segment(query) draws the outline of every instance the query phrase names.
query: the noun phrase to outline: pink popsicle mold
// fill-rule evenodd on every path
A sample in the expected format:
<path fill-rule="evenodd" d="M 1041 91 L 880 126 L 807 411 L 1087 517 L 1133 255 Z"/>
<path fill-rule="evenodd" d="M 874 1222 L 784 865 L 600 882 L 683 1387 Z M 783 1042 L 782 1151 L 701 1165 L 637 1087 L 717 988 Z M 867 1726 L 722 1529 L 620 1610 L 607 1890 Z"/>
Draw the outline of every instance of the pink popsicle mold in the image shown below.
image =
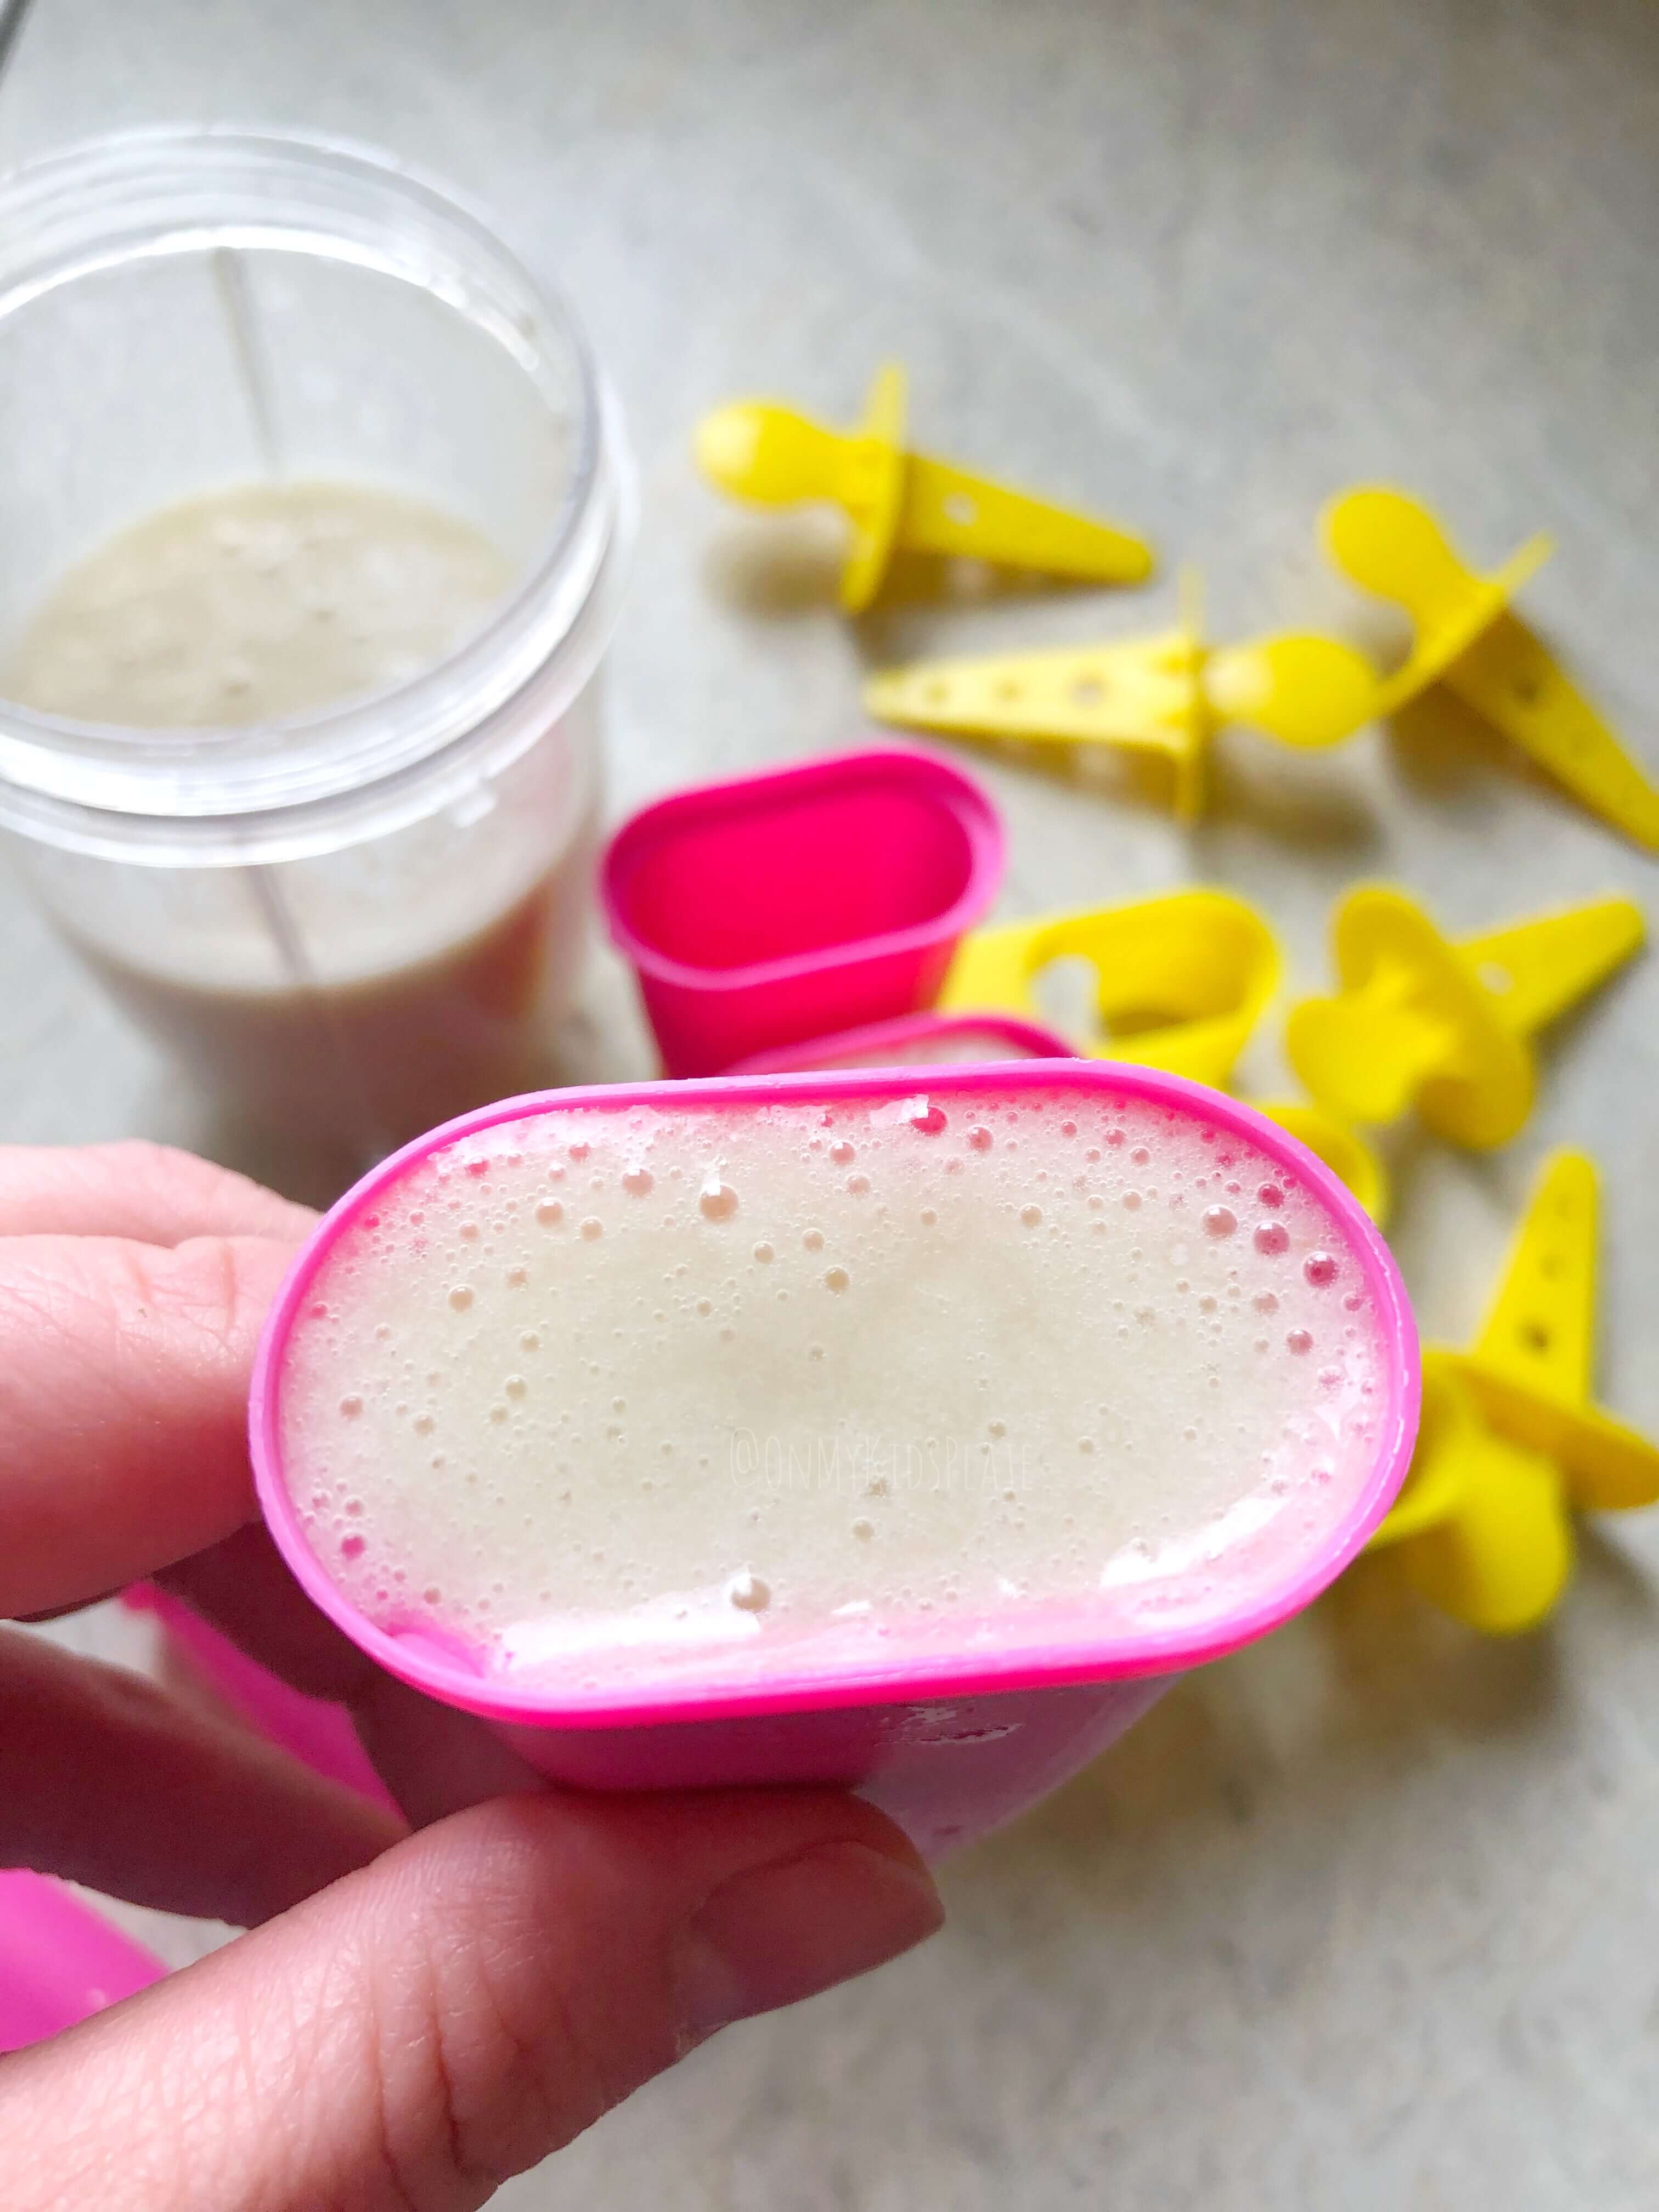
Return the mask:
<path fill-rule="evenodd" d="M 735 1075 L 776 1074 L 899 1065 L 915 1066 L 990 1060 L 1078 1057 L 1074 1047 L 1059 1034 L 1034 1023 L 994 1012 L 946 1014 L 927 1012 L 810 1040 L 746 1059 L 729 1071 Z"/>
<path fill-rule="evenodd" d="M 916 749 L 883 745 L 683 789 L 637 811 L 615 833 L 600 866 L 600 895 L 612 938 L 631 963 L 669 1076 L 714 1074 L 757 1053 L 930 1007 L 960 938 L 988 909 L 1002 877 L 1005 837 L 988 794 L 958 767 Z"/>
<path fill-rule="evenodd" d="M 158 1980 L 167 1971 L 162 1962 L 58 1881 L 23 1869 L 0 1870 L 0 2053 L 14 2051 L 71 2026 Z"/>
<path fill-rule="evenodd" d="M 1246 1583 L 1225 1608 L 1197 1622 L 1090 1623 L 1086 1607 L 1069 1601 L 1036 1644 L 1025 1634 L 1007 1650 L 906 1648 L 902 1632 L 834 1674 L 782 1657 L 763 1680 L 711 1686 L 688 1680 L 559 1683 L 486 1674 L 470 1653 L 428 1633 L 391 1633 L 362 1614 L 330 1577 L 307 1541 L 284 1478 L 280 1413 L 285 1351 L 319 1268 L 343 1233 L 404 1173 L 449 1145 L 542 1112 L 712 1108 L 741 1114 L 787 1100 L 890 1102 L 916 1094 L 915 1066 L 572 1089 L 501 1102 L 444 1126 L 383 1162 L 333 1206 L 301 1250 L 266 1321 L 251 1392 L 251 1446 L 260 1502 L 272 1535 L 297 1578 L 324 1613 L 389 1672 L 438 1699 L 493 1722 L 534 1766 L 563 1785 L 609 1790 L 811 1782 L 851 1784 L 902 1822 L 924 1851 L 940 1852 L 1008 1818 L 1047 1792 L 1124 1730 L 1180 1672 L 1223 1656 L 1279 1626 L 1324 1589 L 1363 1547 L 1404 1479 L 1417 1429 L 1420 1382 L 1416 1329 L 1397 1267 L 1370 1218 L 1325 1165 L 1287 1133 L 1243 1103 L 1163 1072 L 1095 1060 L 1033 1060 L 929 1066 L 927 1092 L 948 1109 L 951 1093 L 1133 1097 L 1247 1140 L 1322 1205 L 1356 1264 L 1376 1320 L 1382 1356 L 1374 1459 L 1341 1514 L 1300 1559 Z"/>

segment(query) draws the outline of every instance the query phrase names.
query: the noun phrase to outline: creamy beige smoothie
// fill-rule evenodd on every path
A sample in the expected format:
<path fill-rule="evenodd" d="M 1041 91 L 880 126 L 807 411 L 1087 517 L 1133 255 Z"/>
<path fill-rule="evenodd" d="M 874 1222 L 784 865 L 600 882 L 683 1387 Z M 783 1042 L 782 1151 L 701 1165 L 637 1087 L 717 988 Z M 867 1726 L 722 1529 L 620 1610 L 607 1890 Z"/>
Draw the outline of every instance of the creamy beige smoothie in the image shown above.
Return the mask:
<path fill-rule="evenodd" d="M 30 708 L 72 719 L 137 727 L 242 727 L 281 720 L 409 681 L 477 629 L 513 581 L 501 554 L 471 525 L 414 499 L 367 485 L 326 482 L 246 483 L 166 507 L 113 536 L 58 580 L 15 650 L 3 678 L 6 694 Z"/>
<path fill-rule="evenodd" d="M 73 941 L 117 997 L 215 1091 L 264 1121 L 382 1146 L 538 1079 L 546 1026 L 574 995 L 592 872 L 597 799 L 566 771 L 562 787 L 538 794 L 545 821 L 516 820 L 462 867 L 443 820 L 323 871 L 250 869 L 236 899 L 215 884 L 212 923 L 196 924 L 190 906 L 202 887 L 181 878 L 174 912 L 143 941 L 70 923 Z M 514 580 L 504 556 L 472 526 L 420 501 L 364 483 L 298 481 L 241 483 L 172 506 L 118 533 L 59 579 L 0 671 L 0 691 L 35 711 L 128 729 L 238 732 L 391 691 L 441 661 L 485 624 Z"/>
<path fill-rule="evenodd" d="M 1335 1215 L 1290 1171 L 1233 1132 L 1058 1075 L 1040 1091 L 946 1087 L 896 1100 L 794 1098 L 739 1114 L 702 1107 L 559 1108 L 462 1137 L 409 1168 L 349 1223 L 313 1277 L 287 1350 L 277 1407 L 284 1478 L 319 1562 L 358 1608 L 386 1632 L 441 1638 L 490 1674 L 572 1682 L 753 1680 L 776 1662 L 844 1668 L 890 1634 L 958 1653 L 1050 1634 L 1062 1614 L 1101 1623 L 1200 1625 L 1295 1567 L 1346 1517 L 1377 1461 L 1387 1370 L 1382 1319 Z"/>

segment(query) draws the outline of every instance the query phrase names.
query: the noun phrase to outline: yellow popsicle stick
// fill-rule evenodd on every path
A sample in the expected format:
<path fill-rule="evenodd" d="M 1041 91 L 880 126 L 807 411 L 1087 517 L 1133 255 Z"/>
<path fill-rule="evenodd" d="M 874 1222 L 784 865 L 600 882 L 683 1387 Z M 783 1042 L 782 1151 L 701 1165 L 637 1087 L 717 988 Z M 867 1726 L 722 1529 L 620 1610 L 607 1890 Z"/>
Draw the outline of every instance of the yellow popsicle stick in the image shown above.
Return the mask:
<path fill-rule="evenodd" d="M 1592 1403 L 1598 1199 L 1595 1164 L 1583 1154 L 1562 1150 L 1547 1161 L 1518 1229 L 1490 1313 L 1466 1359 L 1467 1379 L 1492 1428 L 1547 1454 L 1560 1468 L 1575 1504 L 1614 1510 L 1659 1498 L 1659 1451 Z"/>
<path fill-rule="evenodd" d="M 1327 509 L 1322 526 L 1327 553 L 1351 581 L 1407 609 L 1416 629 L 1408 659 L 1383 684 L 1380 712 L 1390 713 L 1438 678 L 1595 812 L 1648 849 L 1659 849 L 1659 792 L 1534 634 L 1508 609 L 1515 593 L 1551 553 L 1547 536 L 1534 537 L 1496 573 L 1483 576 L 1463 563 L 1436 517 L 1420 501 L 1389 487 L 1359 487 L 1340 496 Z"/>
<path fill-rule="evenodd" d="M 907 465 L 903 447 L 908 406 L 904 371 L 895 362 L 878 368 L 849 451 L 843 453 L 840 503 L 854 524 L 854 538 L 839 588 L 842 604 L 849 612 L 860 611 L 873 602 L 902 532 L 902 519 L 907 500 Z"/>
<path fill-rule="evenodd" d="M 1536 1626 L 1557 1603 L 1571 1572 L 1577 1547 L 1559 1482 L 1547 1458 L 1498 1437 L 1487 1428 L 1448 1355 L 1425 1353 L 1423 1418 L 1411 1472 L 1396 1504 L 1372 1536 L 1369 1549 L 1391 1551 L 1405 1578 L 1434 1605 L 1480 1632 L 1498 1636 L 1521 1632 Z"/>
<path fill-rule="evenodd" d="M 1425 1418 L 1412 1473 L 1400 1498 L 1371 1540 L 1375 1547 L 1395 1547 L 1411 1577 L 1436 1603 L 1480 1629 L 1503 1633 L 1534 1625 L 1556 1601 L 1570 1572 L 1574 1549 L 1568 1509 L 1626 1510 L 1659 1501 L 1659 1449 L 1592 1403 L 1597 1218 L 1596 1171 L 1586 1155 L 1563 1150 L 1547 1160 L 1518 1227 L 1489 1315 L 1468 1352 L 1435 1349 L 1425 1354 Z"/>
<path fill-rule="evenodd" d="M 1466 1364 L 1465 1379 L 1495 1433 L 1529 1436 L 1559 1469 L 1572 1504 L 1582 1510 L 1621 1510 L 1648 1504 L 1659 1496 L 1659 1451 L 1640 1434 L 1593 1405 L 1571 1412 L 1523 1391 L 1475 1359 Z"/>
<path fill-rule="evenodd" d="M 925 662 L 876 674 L 865 686 L 864 705 L 879 720 L 950 734 L 1017 738 L 1037 743 L 1103 743 L 1183 753 L 1196 743 L 1193 727 L 1201 707 L 1195 679 L 1203 651 L 1192 630 L 1182 625 L 1144 639 L 1081 649 L 1065 648 L 983 659 Z"/>
<path fill-rule="evenodd" d="M 1575 686 L 1533 633 L 1514 617 L 1501 612 L 1448 671 L 1445 681 L 1465 702 L 1510 738 L 1592 811 L 1647 849 L 1659 851 L 1659 788 L 1646 777 L 1588 699 Z"/>
<path fill-rule="evenodd" d="M 1206 702 L 1218 726 L 1234 723 L 1254 726 L 1284 744 L 1304 750 L 1322 750 L 1344 739 L 1379 712 L 1379 680 L 1369 659 L 1334 637 L 1297 633 L 1280 635 L 1212 653 L 1201 675 Z"/>
<path fill-rule="evenodd" d="M 1515 1235 L 1496 1295 L 1470 1353 L 1487 1370 L 1553 1404 L 1576 1408 L 1587 1403 L 1593 1374 L 1598 1198 L 1595 1164 L 1583 1153 L 1562 1151 L 1549 1161 Z"/>
<path fill-rule="evenodd" d="M 1099 744 L 1163 755 L 1175 768 L 1176 811 L 1186 819 L 1200 808 L 1210 726 L 1199 681 L 1203 650 L 1194 632 L 1184 623 L 1165 632 L 1123 643 L 973 659 L 927 662 L 877 674 L 864 687 L 865 708 L 877 721 L 943 734 L 1016 739 L 1035 743 Z"/>
<path fill-rule="evenodd" d="M 1200 635 L 1195 586 L 1188 586 L 1182 619 L 1169 630 L 1134 640 L 988 658 L 927 662 L 878 673 L 865 685 L 864 705 L 877 720 L 945 734 L 1007 738 L 1038 744 L 1094 744 L 1162 755 L 1173 764 L 1175 811 L 1190 820 L 1201 807 L 1209 749 L 1219 727 L 1231 722 L 1251 724 L 1282 743 L 1303 748 L 1334 744 L 1371 716 L 1377 694 L 1376 673 L 1364 657 L 1334 638 L 1285 635 L 1212 653 Z"/>
<path fill-rule="evenodd" d="M 1313 1152 L 1346 1185 L 1379 1227 L 1385 1224 L 1391 1204 L 1391 1190 L 1383 1162 L 1358 1131 L 1315 1104 L 1306 1101 L 1254 1099 L 1249 1102 Z"/>
<path fill-rule="evenodd" d="M 1401 890 L 1374 885 L 1351 891 L 1335 910 L 1332 944 L 1342 989 L 1334 996 L 1304 1000 L 1291 1010 L 1286 1030 L 1287 1056 L 1312 1097 L 1340 1117 L 1364 1122 L 1391 1121 L 1414 1103 L 1426 1124 L 1453 1142 L 1484 1149 L 1506 1142 L 1523 1125 L 1532 1104 L 1536 1073 L 1528 1040 L 1536 1030 L 1589 993 L 1640 947 L 1645 933 L 1641 910 L 1627 899 L 1601 901 L 1454 944 L 1443 937 L 1424 910 Z"/>
<path fill-rule="evenodd" d="M 954 557 L 981 559 L 1001 566 L 1104 582 L 1139 582 L 1152 572 L 1152 553 L 1143 542 L 1120 530 L 921 453 L 909 455 L 898 538 L 904 549 Z"/>
<path fill-rule="evenodd" d="M 716 488 L 742 500 L 769 506 L 819 500 L 842 507 L 853 526 L 853 543 L 841 582 L 841 605 L 859 612 L 874 600 L 895 552 L 900 550 L 977 559 L 998 566 L 1105 583 L 1136 583 L 1151 574 L 1154 556 L 1145 541 L 1112 525 L 1072 511 L 905 448 L 905 380 L 900 365 L 888 362 L 878 372 L 859 425 L 849 434 L 836 433 L 774 401 L 736 402 L 710 413 L 698 426 L 695 446 L 699 465 Z"/>
<path fill-rule="evenodd" d="M 1096 969 L 1095 1007 L 1103 1033 L 1082 1043 L 1086 1054 L 1160 1068 L 1220 1088 L 1277 983 L 1278 949 L 1266 921 L 1243 902 L 1223 891 L 1185 890 L 1121 907 L 1060 914 L 972 933 L 959 945 L 938 1003 L 942 1012 L 999 1011 L 1041 1020 L 1033 986 L 1041 971 L 1056 959 L 1081 957 Z"/>

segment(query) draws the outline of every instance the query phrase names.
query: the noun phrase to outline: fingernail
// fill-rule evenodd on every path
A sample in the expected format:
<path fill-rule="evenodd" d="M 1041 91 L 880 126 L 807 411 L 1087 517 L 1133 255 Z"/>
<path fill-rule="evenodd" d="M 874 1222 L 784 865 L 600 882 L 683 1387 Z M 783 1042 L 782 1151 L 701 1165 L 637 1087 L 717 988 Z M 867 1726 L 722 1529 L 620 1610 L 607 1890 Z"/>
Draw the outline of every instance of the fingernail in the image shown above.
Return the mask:
<path fill-rule="evenodd" d="M 931 1879 L 918 1862 L 897 1858 L 863 1844 L 849 1841 L 817 1847 L 793 1859 L 757 1869 L 731 1879 L 707 1900 L 686 1931 L 681 1961 L 681 1996 L 689 2034 L 698 2039 L 732 2021 L 791 2003 L 885 1962 L 936 1931 L 944 1911 Z"/>

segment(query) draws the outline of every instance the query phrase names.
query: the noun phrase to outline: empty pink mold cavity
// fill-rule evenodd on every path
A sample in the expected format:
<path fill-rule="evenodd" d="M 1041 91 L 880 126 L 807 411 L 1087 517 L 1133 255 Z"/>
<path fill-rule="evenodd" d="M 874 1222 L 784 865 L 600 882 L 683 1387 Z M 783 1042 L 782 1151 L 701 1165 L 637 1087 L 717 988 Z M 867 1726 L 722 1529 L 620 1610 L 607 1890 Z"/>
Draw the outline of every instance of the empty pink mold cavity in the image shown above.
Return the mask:
<path fill-rule="evenodd" d="M 717 1073 L 747 1056 L 821 1035 L 915 1012 L 932 1006 L 960 936 L 988 909 L 1000 879 L 1005 845 L 990 799 L 973 780 L 946 763 L 905 748 L 863 750 L 697 787 L 649 805 L 622 825 L 605 856 L 600 887 L 612 937 L 632 963 L 668 1074 Z"/>

